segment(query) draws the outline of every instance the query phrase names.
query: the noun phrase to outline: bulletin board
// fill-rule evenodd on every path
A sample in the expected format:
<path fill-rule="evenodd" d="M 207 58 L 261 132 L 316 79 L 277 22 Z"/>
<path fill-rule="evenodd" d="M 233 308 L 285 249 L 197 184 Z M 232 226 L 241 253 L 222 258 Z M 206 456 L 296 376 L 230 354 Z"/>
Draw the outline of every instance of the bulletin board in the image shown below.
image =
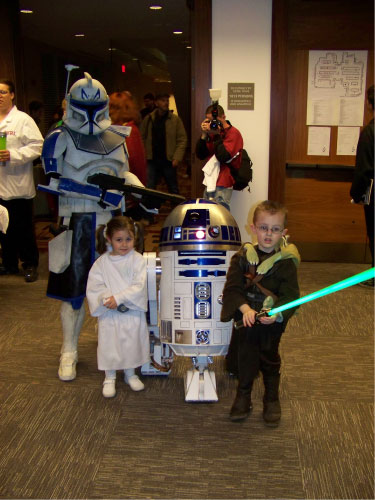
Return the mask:
<path fill-rule="evenodd" d="M 355 155 L 342 155 L 337 153 L 338 126 L 330 126 L 330 134 L 329 155 L 308 155 L 308 141 L 307 108 L 308 78 L 309 50 L 301 49 L 289 48 L 288 53 L 288 87 L 287 124 L 287 148 L 286 152 L 287 164 L 314 165 L 330 165 L 355 166 Z M 369 49 L 367 57 L 366 89 L 374 83 L 374 51 Z M 366 105 L 364 105 L 364 118 L 363 125 L 367 124 L 370 119 L 370 115 L 367 110 Z"/>

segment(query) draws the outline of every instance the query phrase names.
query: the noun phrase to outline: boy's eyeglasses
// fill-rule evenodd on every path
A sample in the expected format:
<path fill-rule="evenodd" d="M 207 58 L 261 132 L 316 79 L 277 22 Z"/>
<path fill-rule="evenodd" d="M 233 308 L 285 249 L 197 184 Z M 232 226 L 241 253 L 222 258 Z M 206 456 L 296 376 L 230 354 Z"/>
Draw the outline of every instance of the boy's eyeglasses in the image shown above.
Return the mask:
<path fill-rule="evenodd" d="M 270 231 L 273 234 L 278 234 L 283 232 L 284 228 L 279 226 L 274 226 L 270 227 L 266 225 L 260 225 L 255 227 L 262 232 L 266 233 Z"/>

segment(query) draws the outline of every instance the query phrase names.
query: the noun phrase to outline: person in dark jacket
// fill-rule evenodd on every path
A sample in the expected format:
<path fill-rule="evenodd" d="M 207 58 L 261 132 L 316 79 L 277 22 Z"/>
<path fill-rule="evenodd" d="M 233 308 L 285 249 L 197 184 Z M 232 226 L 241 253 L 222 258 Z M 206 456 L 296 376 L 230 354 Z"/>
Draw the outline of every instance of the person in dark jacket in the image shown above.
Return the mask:
<path fill-rule="evenodd" d="M 183 123 L 181 119 L 169 109 L 169 94 L 158 94 L 155 99 L 156 105 L 156 109 L 148 115 L 141 123 L 140 130 L 145 147 L 147 162 L 147 188 L 156 189 L 159 180 L 163 177 L 167 183 L 168 191 L 173 194 L 179 194 L 177 178 L 177 169 L 184 157 L 187 144 L 187 137 Z"/>
<path fill-rule="evenodd" d="M 298 250 L 293 244 L 288 244 L 286 237 L 287 209 L 280 204 L 272 201 L 264 201 L 257 206 L 254 213 L 252 228 L 259 242 L 255 245 L 247 243 L 232 257 L 223 292 L 223 305 L 221 313 L 221 321 L 226 322 L 232 320 L 242 322 L 242 327 L 233 331 L 230 348 L 231 356 L 237 358 L 234 362 L 238 371 L 238 386 L 236 396 L 230 412 L 230 420 L 236 421 L 245 419 L 252 411 L 251 392 L 254 380 L 261 371 L 265 388 L 263 403 L 263 418 L 267 426 L 277 426 L 281 417 L 281 409 L 279 399 L 280 368 L 279 343 L 288 321 L 296 309 L 290 309 L 272 316 L 265 316 L 256 321 L 256 314 L 264 308 L 278 307 L 299 298 L 299 289 L 297 275 L 297 267 L 300 261 Z"/>
<path fill-rule="evenodd" d="M 372 260 L 372 267 L 374 267 L 374 189 L 373 185 L 374 175 L 374 116 L 372 119 L 362 130 L 357 147 L 356 160 L 353 182 L 350 190 L 350 194 L 354 202 L 364 204 L 364 209 L 366 225 L 367 235 L 369 242 Z M 367 98 L 368 108 L 374 115 L 374 84 L 367 91 Z M 374 277 L 364 282 L 359 284 L 366 287 L 374 288 Z M 365 200 L 366 194 L 369 190 L 369 201 Z"/>

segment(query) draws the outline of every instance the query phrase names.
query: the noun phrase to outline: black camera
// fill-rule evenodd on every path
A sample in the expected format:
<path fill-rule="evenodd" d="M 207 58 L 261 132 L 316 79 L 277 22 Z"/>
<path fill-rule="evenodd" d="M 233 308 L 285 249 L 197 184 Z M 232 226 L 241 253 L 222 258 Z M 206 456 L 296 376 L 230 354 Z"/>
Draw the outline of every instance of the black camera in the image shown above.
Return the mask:
<path fill-rule="evenodd" d="M 221 122 L 217 119 L 218 117 L 218 103 L 217 101 L 213 103 L 213 105 L 211 113 L 212 115 L 212 119 L 210 123 L 210 129 L 213 130 L 218 130 L 221 126 Z"/>

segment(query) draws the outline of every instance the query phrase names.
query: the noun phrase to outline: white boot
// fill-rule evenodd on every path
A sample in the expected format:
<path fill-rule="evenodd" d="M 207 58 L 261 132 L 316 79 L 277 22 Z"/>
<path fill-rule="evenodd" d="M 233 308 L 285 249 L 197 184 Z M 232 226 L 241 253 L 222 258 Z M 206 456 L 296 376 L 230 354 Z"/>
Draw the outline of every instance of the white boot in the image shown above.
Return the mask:
<path fill-rule="evenodd" d="M 116 390 L 115 386 L 116 380 L 116 370 L 105 370 L 105 379 L 103 383 L 103 387 L 102 392 L 103 396 L 107 398 L 111 398 L 115 396 L 116 394 Z"/>
<path fill-rule="evenodd" d="M 58 375 L 61 381 L 70 381 L 76 379 L 76 364 L 78 360 L 77 350 L 72 352 L 66 352 L 62 353 L 60 359 L 60 363 L 58 371 Z"/>
<path fill-rule="evenodd" d="M 78 353 L 77 351 L 79 334 L 84 320 L 85 314 L 84 303 L 79 310 L 74 310 L 69 302 L 63 302 L 61 308 L 61 318 L 63 334 L 63 346 L 62 344 L 60 363 L 58 374 L 61 381 L 70 381 L 76 379 L 76 365 L 78 361 Z"/>
<path fill-rule="evenodd" d="M 125 381 L 130 387 L 133 391 L 141 391 L 143 390 L 145 386 L 136 374 L 134 369 L 125 369 L 124 372 L 124 379 Z"/>
<path fill-rule="evenodd" d="M 116 389 L 115 385 L 116 383 L 116 379 L 106 377 L 103 383 L 103 388 L 102 392 L 103 396 L 107 398 L 111 398 L 115 396 L 116 394 Z"/>

